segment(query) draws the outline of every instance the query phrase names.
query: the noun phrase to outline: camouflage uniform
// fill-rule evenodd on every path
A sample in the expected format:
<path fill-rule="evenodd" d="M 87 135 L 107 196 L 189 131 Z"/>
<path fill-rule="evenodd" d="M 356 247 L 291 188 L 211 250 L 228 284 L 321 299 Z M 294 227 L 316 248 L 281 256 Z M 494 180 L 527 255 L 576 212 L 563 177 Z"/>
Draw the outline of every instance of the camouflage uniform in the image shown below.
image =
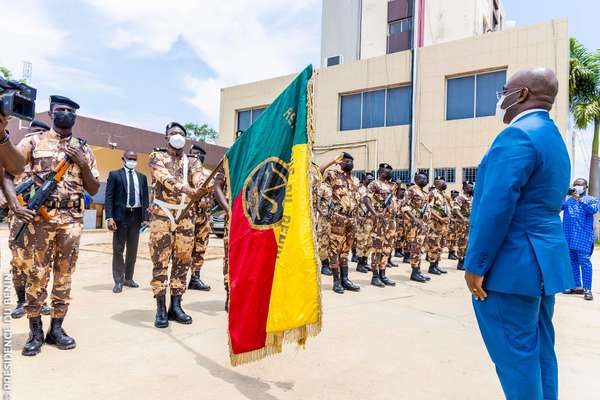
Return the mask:
<path fill-rule="evenodd" d="M 465 223 L 457 219 L 457 243 L 458 251 L 457 255 L 459 259 L 463 261 L 466 254 L 466 251 L 468 242 L 469 222 Z M 467 220 L 470 218 L 472 203 L 472 195 L 460 194 L 455 200 L 453 205 L 453 209 L 461 213 Z"/>
<path fill-rule="evenodd" d="M 153 263 L 153 277 L 150 283 L 154 296 L 165 296 L 168 286 L 172 296 L 182 296 L 186 288 L 187 272 L 192 263 L 192 253 L 194 249 L 194 238 L 196 211 L 193 207 L 186 216 L 176 225 L 175 220 L 179 213 L 169 207 L 185 204 L 190 200 L 182 193 L 182 189 L 186 184 L 192 187 L 199 187 L 204 181 L 200 160 L 184 155 L 180 157 L 170 155 L 167 151 L 154 151 L 150 156 L 150 167 L 152 175 L 152 190 L 154 194 L 154 201 L 150 208 L 151 217 L 149 245 L 151 258 Z M 170 279 L 168 279 L 168 263 L 172 263 Z M 187 162 L 187 171 L 185 168 Z"/>
<path fill-rule="evenodd" d="M 209 208 L 212 203 L 212 196 L 206 196 L 200 201 L 196 203 L 195 212 L 196 214 L 194 234 L 194 247 L 192 255 L 191 273 L 194 274 L 200 271 L 204 263 L 204 257 L 209 243 L 210 223 L 210 212 Z M 202 167 L 204 178 L 211 174 Z"/>
<path fill-rule="evenodd" d="M 34 226 L 30 224 L 24 237 L 24 248 L 33 248 L 33 262 L 27 273 L 27 283 L 26 287 L 27 303 L 26 308 L 29 318 L 39 317 L 42 305 L 47 297 L 46 289 L 51 268 L 54 276 L 52 292 L 52 318 L 65 318 L 70 301 L 71 279 L 78 258 L 84 208 L 83 201 L 84 190 L 81 169 L 78 165 L 72 164 L 46 203 L 50 220 L 46 222 L 37 216 Z M 33 180 L 36 186 L 41 186 L 47 176 L 59 163 L 64 158 L 66 146 L 81 147 L 81 141 L 75 137 L 61 138 L 55 131 L 51 130 L 24 138 L 18 146 L 30 167 Z M 98 178 L 99 174 L 93 152 L 87 144 L 82 149 L 83 155 L 94 177 Z"/>
<path fill-rule="evenodd" d="M 445 238 L 448 232 L 448 224 L 437 219 L 435 214 L 443 218 L 447 218 L 450 214 L 450 210 L 446 195 L 441 191 L 435 188 L 430 191 L 428 198 L 428 204 L 429 211 L 427 241 L 427 261 L 434 263 L 440 261 L 442 249 L 442 239 Z"/>
<path fill-rule="evenodd" d="M 360 185 L 359 188 L 360 203 L 358 211 L 356 235 L 356 241 L 357 257 L 369 257 L 372 250 L 372 233 L 374 224 L 372 216 L 362 201 L 362 199 L 368 195 L 367 187 Z"/>
<path fill-rule="evenodd" d="M 407 211 L 411 211 L 415 217 L 424 222 L 426 222 L 428 204 L 427 201 L 427 194 L 417 185 L 413 185 L 407 189 L 405 196 L 405 202 L 402 209 L 405 214 L 404 220 L 407 231 L 407 242 L 410 255 L 410 261 L 412 269 L 420 268 L 421 257 L 427 232 L 426 228 L 424 229 L 419 225 L 412 221 L 406 214 Z"/>
<path fill-rule="evenodd" d="M 359 203 L 358 192 L 358 188 L 351 176 L 339 170 L 330 170 L 325 174 L 324 183 L 331 189 L 331 199 L 332 207 L 327 217 L 330 223 L 331 228 L 331 232 L 329 244 L 329 262 L 332 269 L 348 267 L 348 254 L 351 250 L 355 232 L 355 217 Z"/>
<path fill-rule="evenodd" d="M 406 239 L 406 231 L 405 226 L 404 215 L 402 211 L 402 206 L 403 208 L 405 202 L 405 198 L 401 199 L 395 198 L 394 201 L 394 215 L 396 226 L 395 245 L 395 249 L 406 249 L 405 237 Z"/>
<path fill-rule="evenodd" d="M 393 184 L 377 179 L 369 184 L 368 190 L 374 210 L 378 213 L 384 212 L 384 218 L 375 218 L 372 234 L 373 243 L 372 246 L 372 271 L 385 270 L 386 265 L 389 257 L 395 244 L 395 223 L 394 219 Z M 384 208 L 384 204 L 389 195 L 392 195 L 389 205 Z"/>
<path fill-rule="evenodd" d="M 317 223 L 317 230 L 318 252 L 320 260 L 326 260 L 329 258 L 330 244 L 331 228 L 329 216 L 332 203 L 332 187 L 323 182 L 318 186 L 317 193 L 317 208 L 318 212 Z"/>

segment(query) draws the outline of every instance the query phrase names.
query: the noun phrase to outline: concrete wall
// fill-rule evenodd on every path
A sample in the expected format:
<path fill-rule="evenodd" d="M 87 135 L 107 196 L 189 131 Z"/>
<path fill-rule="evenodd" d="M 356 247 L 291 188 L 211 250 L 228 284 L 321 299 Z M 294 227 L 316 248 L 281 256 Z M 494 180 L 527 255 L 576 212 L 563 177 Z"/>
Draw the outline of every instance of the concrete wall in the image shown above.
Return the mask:
<path fill-rule="evenodd" d="M 387 23 L 388 9 L 387 0 L 362 0 L 361 38 L 360 45 L 361 46 L 360 59 L 366 59 L 379 56 L 386 54 L 387 50 L 388 22 Z"/>
<path fill-rule="evenodd" d="M 327 64 L 327 58 L 338 55 L 342 55 L 342 63 L 350 63 L 359 59 L 360 53 L 361 0 L 323 0 L 322 19 L 321 52 L 321 66 L 325 67 Z"/>

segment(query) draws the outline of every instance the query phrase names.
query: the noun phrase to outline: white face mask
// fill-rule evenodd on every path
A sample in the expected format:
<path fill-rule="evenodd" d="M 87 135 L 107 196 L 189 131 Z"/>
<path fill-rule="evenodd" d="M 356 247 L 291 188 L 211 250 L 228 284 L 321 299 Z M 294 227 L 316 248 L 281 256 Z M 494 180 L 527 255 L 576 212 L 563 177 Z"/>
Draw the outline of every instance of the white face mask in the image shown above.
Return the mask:
<path fill-rule="evenodd" d="M 125 167 L 129 169 L 135 169 L 137 165 L 137 161 L 135 160 L 127 160 L 129 159 L 125 160 Z"/>
<path fill-rule="evenodd" d="M 180 134 L 176 134 L 169 137 L 169 144 L 175 149 L 179 150 L 183 148 L 186 144 L 186 140 L 184 136 Z"/>
<path fill-rule="evenodd" d="M 502 105 L 507 96 L 511 95 L 520 91 L 522 89 L 519 89 L 512 92 L 503 94 L 498 101 L 496 105 L 496 114 L 495 114 L 498 119 L 500 123 L 504 124 L 504 118 L 507 110 L 518 103 L 518 101 L 517 101 L 510 105 L 505 109 L 502 108 Z"/>
<path fill-rule="evenodd" d="M 586 188 L 585 186 L 574 186 L 574 188 L 576 192 L 578 195 L 582 195 L 585 192 Z"/>

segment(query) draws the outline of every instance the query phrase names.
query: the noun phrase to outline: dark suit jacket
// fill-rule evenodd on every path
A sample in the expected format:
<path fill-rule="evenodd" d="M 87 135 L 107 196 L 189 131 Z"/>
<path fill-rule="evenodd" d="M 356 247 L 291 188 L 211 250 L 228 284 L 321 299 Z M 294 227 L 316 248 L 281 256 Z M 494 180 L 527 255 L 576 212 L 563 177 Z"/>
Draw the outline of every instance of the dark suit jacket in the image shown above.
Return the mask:
<path fill-rule="evenodd" d="M 105 196 L 105 203 L 106 219 L 112 219 L 116 222 L 124 221 L 125 217 L 125 213 L 127 205 L 127 180 L 125 171 L 123 168 L 110 172 L 108 177 Z M 141 204 L 143 212 L 143 217 L 144 221 L 149 221 L 149 196 L 147 179 L 145 175 L 136 171 L 140 187 Z"/>

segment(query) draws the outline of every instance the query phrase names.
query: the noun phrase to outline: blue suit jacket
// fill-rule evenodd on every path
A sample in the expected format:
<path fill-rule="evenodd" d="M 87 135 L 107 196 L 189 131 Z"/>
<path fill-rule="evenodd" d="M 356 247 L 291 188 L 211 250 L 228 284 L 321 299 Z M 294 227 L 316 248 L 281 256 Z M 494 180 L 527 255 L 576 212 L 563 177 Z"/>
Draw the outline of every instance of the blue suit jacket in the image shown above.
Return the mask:
<path fill-rule="evenodd" d="M 484 277 L 484 289 L 500 292 L 533 296 L 550 295 L 574 287 L 567 246 L 560 218 L 561 206 L 569 186 L 570 172 L 570 162 L 565 144 L 556 126 L 547 112 L 540 111 L 525 115 L 500 133 L 484 157 L 478 169 L 471 217 L 469 241 L 465 264 L 467 270 Z"/>

